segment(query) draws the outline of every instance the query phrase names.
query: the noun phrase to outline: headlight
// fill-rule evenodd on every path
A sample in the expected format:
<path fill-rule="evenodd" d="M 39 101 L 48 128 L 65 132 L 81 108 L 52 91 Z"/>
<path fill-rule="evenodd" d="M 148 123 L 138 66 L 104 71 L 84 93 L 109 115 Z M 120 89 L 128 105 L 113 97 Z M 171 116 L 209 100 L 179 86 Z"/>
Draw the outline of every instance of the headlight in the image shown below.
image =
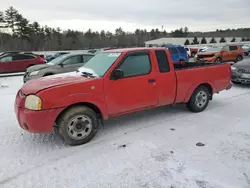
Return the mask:
<path fill-rule="evenodd" d="M 234 71 L 237 69 L 236 67 L 232 66 L 231 65 L 231 70 Z"/>
<path fill-rule="evenodd" d="M 42 101 L 38 96 L 34 95 L 30 95 L 26 97 L 25 102 L 25 108 L 32 110 L 41 110 L 42 108 Z"/>
<path fill-rule="evenodd" d="M 31 76 L 37 75 L 39 72 L 40 71 L 33 71 L 35 72 L 31 72 L 30 75 Z"/>

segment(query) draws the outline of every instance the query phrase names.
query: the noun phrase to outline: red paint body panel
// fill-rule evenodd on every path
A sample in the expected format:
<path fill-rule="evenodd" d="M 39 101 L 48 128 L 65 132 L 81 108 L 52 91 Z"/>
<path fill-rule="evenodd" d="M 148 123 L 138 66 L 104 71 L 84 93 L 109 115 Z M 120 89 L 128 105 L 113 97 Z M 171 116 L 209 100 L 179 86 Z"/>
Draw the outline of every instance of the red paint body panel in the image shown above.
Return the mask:
<path fill-rule="evenodd" d="M 36 111 L 29 110 L 25 108 L 24 107 L 24 103 L 25 97 L 21 97 L 19 93 L 19 92 L 17 93 L 15 104 L 15 111 L 18 122 L 21 128 L 30 132 L 34 133 L 38 133 L 42 132 L 43 133 L 47 133 L 52 132 L 54 123 L 56 119 L 60 113 L 64 108 L 58 108 L 46 110 Z"/>
<path fill-rule="evenodd" d="M 122 55 L 113 64 L 103 77 L 97 78 L 88 78 L 84 77 L 79 73 L 75 73 L 61 74 L 32 80 L 26 83 L 21 90 L 23 95 L 18 92 L 16 99 L 15 109 L 20 126 L 25 128 L 24 123 L 29 127 L 29 131 L 34 132 L 47 132 L 52 130 L 54 122 L 60 113 L 69 106 L 79 103 L 91 103 L 100 109 L 104 119 L 134 112 L 149 108 L 177 103 L 187 102 L 195 88 L 201 84 L 207 83 L 212 87 L 213 93 L 226 89 L 230 83 L 231 71 L 230 65 L 224 64 L 213 66 L 186 69 L 175 71 L 169 52 L 164 48 L 137 48 L 135 49 L 123 49 L 107 50 L 107 52 L 122 52 Z M 145 75 L 115 80 L 110 79 L 111 73 L 129 52 L 141 51 L 146 49 L 149 53 L 151 64 L 151 72 Z M 27 94 L 35 94 L 42 99 L 42 111 L 31 111 L 24 108 L 24 101 Z M 165 73 L 160 73 L 157 60 L 154 52 L 159 49 L 165 50 L 169 60 L 170 71 Z M 154 79 L 155 83 L 149 82 L 149 79 Z"/>
<path fill-rule="evenodd" d="M 227 88 L 227 87 L 230 83 L 231 77 L 231 70 L 230 65 L 226 64 L 222 64 L 220 65 L 208 67 L 200 67 L 198 72 L 197 69 L 191 69 L 176 71 L 177 81 L 177 88 L 176 103 L 188 102 L 188 101 L 192 94 L 195 88 L 202 84 L 208 84 L 212 87 L 213 93 L 215 93 L 223 90 Z M 209 72 L 208 70 L 209 67 Z"/>

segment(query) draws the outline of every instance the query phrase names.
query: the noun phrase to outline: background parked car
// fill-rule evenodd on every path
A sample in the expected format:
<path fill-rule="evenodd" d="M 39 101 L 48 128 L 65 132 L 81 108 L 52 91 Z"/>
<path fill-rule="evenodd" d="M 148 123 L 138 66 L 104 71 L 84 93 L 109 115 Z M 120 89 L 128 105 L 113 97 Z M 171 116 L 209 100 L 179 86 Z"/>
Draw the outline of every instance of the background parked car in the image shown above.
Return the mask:
<path fill-rule="evenodd" d="M 45 60 L 38 55 L 27 53 L 29 54 L 23 53 L 15 53 L 9 52 L 11 53 L 6 53 L 0 56 L 0 73 L 7 73 L 20 72 L 25 71 L 28 67 L 39 64 L 45 64 Z"/>
<path fill-rule="evenodd" d="M 250 59 L 244 59 L 243 61 L 235 63 L 235 64 L 231 66 L 232 74 L 232 75 L 231 79 L 234 84 L 247 83 L 249 84 L 250 82 Z"/>
<path fill-rule="evenodd" d="M 95 54 L 81 53 L 74 53 L 72 54 L 68 54 L 62 55 L 54 59 L 48 63 L 43 65 L 39 65 L 33 66 L 27 69 L 25 74 L 23 80 L 24 83 L 31 79 L 38 78 L 51 75 L 62 73 L 70 72 L 75 71 L 85 63 L 91 59 L 94 55 Z"/>
<path fill-rule="evenodd" d="M 250 43 L 249 45 L 247 44 L 240 46 L 242 47 L 244 51 L 244 55 L 247 56 L 249 56 L 250 52 Z"/>
<path fill-rule="evenodd" d="M 177 45 L 164 45 L 161 47 L 165 47 L 170 51 L 172 59 L 172 60 L 174 63 L 181 62 L 187 62 L 188 60 L 188 55 L 186 50 L 183 46 Z"/>
<path fill-rule="evenodd" d="M 243 49 L 238 45 L 226 45 L 223 47 L 214 47 L 208 48 L 203 52 L 198 52 L 195 58 L 195 61 L 214 62 L 218 63 L 227 62 L 237 62 L 242 60 L 243 58 Z"/>
<path fill-rule="evenodd" d="M 192 57 L 193 57 L 197 54 L 198 50 L 198 48 L 195 48 L 185 47 L 186 50 L 189 58 Z"/>

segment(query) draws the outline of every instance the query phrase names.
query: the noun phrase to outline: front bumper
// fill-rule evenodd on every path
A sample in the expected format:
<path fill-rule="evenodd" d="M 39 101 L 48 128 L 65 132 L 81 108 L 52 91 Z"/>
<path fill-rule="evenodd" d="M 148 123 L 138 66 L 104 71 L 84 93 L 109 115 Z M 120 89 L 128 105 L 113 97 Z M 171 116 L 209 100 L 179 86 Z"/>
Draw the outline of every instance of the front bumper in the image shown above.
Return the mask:
<path fill-rule="evenodd" d="M 25 108 L 16 106 L 15 104 L 15 111 L 18 122 L 21 128 L 29 132 L 36 133 L 49 133 L 53 131 L 53 127 L 55 123 L 55 121 L 58 116 L 63 109 L 63 108 L 52 109 L 48 110 L 35 111 L 29 110 Z"/>
<path fill-rule="evenodd" d="M 245 78 L 240 75 L 232 75 L 231 78 L 232 81 L 241 83 L 245 83 L 250 84 L 250 78 Z"/>
<path fill-rule="evenodd" d="M 195 58 L 195 62 L 200 62 L 201 61 L 206 63 L 207 62 L 211 63 L 214 62 L 215 62 L 216 58 Z"/>

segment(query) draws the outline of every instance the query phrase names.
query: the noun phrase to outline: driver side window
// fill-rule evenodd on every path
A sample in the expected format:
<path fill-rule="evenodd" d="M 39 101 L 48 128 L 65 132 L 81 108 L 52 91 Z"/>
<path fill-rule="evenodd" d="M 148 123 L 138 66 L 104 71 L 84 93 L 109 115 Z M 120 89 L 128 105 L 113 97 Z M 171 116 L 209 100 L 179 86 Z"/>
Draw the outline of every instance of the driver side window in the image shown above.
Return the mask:
<path fill-rule="evenodd" d="M 144 75 L 149 74 L 151 70 L 151 65 L 149 55 L 144 53 L 145 54 L 140 54 L 132 55 L 128 56 L 125 60 L 119 67 L 123 72 L 124 73 L 124 77 L 128 77 Z"/>
<path fill-rule="evenodd" d="M 2 57 L 0 60 L 0 62 L 9 62 L 13 61 L 13 60 L 12 56 L 4 56 L 6 57 Z"/>
<path fill-rule="evenodd" d="M 75 64 L 82 63 L 82 58 L 79 54 L 78 56 L 74 56 L 70 57 L 63 62 L 64 66 L 65 65 Z"/>

